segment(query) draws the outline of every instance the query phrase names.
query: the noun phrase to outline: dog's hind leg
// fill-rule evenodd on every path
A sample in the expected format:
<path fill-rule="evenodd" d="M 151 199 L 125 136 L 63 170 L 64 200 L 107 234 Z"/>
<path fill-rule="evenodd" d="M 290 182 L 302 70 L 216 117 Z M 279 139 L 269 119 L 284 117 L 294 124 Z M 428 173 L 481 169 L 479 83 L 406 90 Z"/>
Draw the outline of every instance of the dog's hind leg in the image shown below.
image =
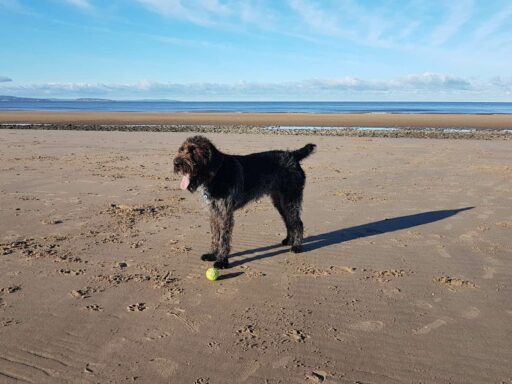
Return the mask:
<path fill-rule="evenodd" d="M 272 193 L 271 195 L 272 203 L 279 213 L 286 227 L 286 229 L 287 233 L 286 238 L 283 239 L 281 243 L 283 245 L 289 245 L 291 244 L 290 237 L 291 239 L 290 230 L 290 225 L 287 218 L 283 205 L 283 197 L 278 193 Z"/>
<path fill-rule="evenodd" d="M 300 216 L 301 212 L 301 208 L 302 196 L 298 197 L 300 198 L 289 201 L 285 201 L 284 206 L 284 213 L 286 216 L 286 220 L 289 224 L 289 234 L 288 236 L 289 244 L 291 244 L 291 251 L 294 253 L 298 253 L 302 252 L 303 234 L 303 223 Z"/>

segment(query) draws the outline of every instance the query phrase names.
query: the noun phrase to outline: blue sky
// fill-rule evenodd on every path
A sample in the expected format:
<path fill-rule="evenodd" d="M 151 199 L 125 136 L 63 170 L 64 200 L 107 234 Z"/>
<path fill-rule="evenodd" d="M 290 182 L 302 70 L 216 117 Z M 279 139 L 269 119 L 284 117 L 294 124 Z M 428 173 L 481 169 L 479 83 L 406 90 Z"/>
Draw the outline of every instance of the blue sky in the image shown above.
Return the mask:
<path fill-rule="evenodd" d="M 71 98 L 78 97 L 101 97 L 119 99 L 165 98 L 184 100 L 407 100 L 460 101 L 512 101 L 512 2 L 508 0 L 390 0 L 386 1 L 368 0 L 289 0 L 285 1 L 255 0 L 0 0 L 0 94 L 21 96 Z"/>

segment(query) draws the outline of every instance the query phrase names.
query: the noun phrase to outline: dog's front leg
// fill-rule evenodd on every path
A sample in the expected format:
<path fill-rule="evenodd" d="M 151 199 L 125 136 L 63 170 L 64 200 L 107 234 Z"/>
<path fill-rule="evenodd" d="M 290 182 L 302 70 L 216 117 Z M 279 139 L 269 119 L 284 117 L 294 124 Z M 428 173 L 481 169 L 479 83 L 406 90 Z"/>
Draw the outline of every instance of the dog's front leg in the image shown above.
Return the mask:
<path fill-rule="evenodd" d="M 229 267 L 228 258 L 229 253 L 233 227 L 234 227 L 234 215 L 231 210 L 227 210 L 219 213 L 218 219 L 219 227 L 220 238 L 219 236 L 219 247 L 216 260 L 213 267 L 224 269 Z"/>
<path fill-rule="evenodd" d="M 220 234 L 220 222 L 218 213 L 215 209 L 210 209 L 210 217 L 211 239 L 211 249 L 210 253 L 203 254 L 201 257 L 201 260 L 206 261 L 217 261 L 217 256 L 219 252 Z"/>

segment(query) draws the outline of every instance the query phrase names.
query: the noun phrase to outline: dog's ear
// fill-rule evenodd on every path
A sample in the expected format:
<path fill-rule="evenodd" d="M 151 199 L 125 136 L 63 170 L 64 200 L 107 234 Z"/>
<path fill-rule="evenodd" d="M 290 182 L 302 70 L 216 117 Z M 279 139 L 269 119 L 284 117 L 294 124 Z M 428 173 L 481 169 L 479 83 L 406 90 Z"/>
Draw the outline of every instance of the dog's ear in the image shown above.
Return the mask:
<path fill-rule="evenodd" d="M 191 144 L 188 146 L 188 150 L 193 160 L 199 163 L 201 163 L 205 165 L 208 163 L 210 156 L 210 150 L 207 146 L 201 145 Z"/>

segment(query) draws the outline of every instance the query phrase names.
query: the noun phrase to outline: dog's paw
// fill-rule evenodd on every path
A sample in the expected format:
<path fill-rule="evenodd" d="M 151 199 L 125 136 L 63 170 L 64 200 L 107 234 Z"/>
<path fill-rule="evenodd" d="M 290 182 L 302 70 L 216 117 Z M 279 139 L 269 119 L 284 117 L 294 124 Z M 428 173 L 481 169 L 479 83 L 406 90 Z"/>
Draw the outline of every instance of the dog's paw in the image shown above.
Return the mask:
<path fill-rule="evenodd" d="M 281 243 L 283 246 L 290 245 L 290 241 L 288 237 L 287 237 L 281 241 Z"/>
<path fill-rule="evenodd" d="M 302 245 L 293 245 L 291 248 L 291 252 L 294 253 L 300 253 L 304 250 L 303 249 Z"/>
<path fill-rule="evenodd" d="M 227 259 L 223 259 L 221 260 L 217 260 L 213 265 L 214 268 L 222 269 L 226 269 L 229 268 L 229 263 Z"/>
<path fill-rule="evenodd" d="M 201 256 L 201 260 L 204 261 L 213 261 L 217 260 L 216 254 L 212 253 L 206 253 Z"/>

